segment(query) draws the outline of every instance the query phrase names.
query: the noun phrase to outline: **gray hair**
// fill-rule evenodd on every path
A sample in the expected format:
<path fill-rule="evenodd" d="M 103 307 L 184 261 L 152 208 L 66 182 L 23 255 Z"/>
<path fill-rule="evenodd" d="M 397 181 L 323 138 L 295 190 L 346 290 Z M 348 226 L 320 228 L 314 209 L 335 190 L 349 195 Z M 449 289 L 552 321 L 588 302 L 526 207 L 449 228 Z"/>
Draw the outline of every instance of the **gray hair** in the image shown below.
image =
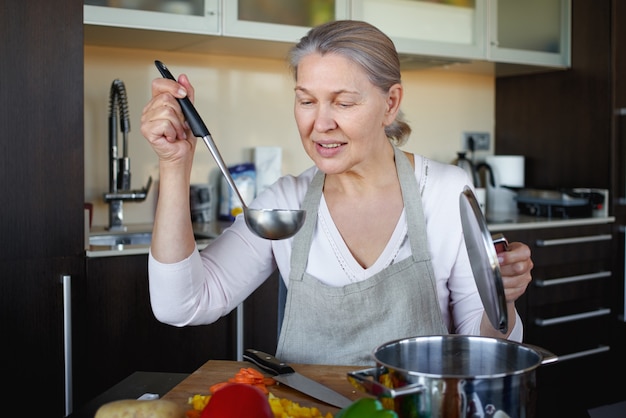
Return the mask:
<path fill-rule="evenodd" d="M 386 93 L 392 85 L 401 83 L 400 61 L 394 45 L 390 38 L 374 26 L 366 22 L 351 20 L 339 20 L 326 23 L 311 29 L 291 50 L 289 54 L 289 64 L 296 80 L 297 76 L 298 65 L 303 57 L 315 53 L 323 55 L 330 53 L 339 54 L 360 66 L 366 73 L 370 82 Z M 389 125 L 385 127 L 385 134 L 394 145 L 401 146 L 406 143 L 411 132 L 411 128 L 405 120 L 403 113 L 400 109 L 395 120 Z"/>

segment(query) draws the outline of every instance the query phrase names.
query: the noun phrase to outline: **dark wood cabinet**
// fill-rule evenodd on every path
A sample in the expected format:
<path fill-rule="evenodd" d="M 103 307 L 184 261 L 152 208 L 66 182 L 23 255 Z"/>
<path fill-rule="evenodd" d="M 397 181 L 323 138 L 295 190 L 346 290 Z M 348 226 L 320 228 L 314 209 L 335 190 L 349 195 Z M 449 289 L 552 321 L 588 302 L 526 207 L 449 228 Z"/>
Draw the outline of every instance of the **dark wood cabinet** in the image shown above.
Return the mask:
<path fill-rule="evenodd" d="M 626 211 L 621 204 L 626 191 L 626 123 L 620 109 L 626 108 L 626 28 L 626 4 L 620 0 L 572 0 L 572 67 L 564 72 L 496 78 L 495 130 L 497 154 L 520 154 L 526 156 L 526 187 L 552 189 L 582 187 L 610 189 L 609 213 L 617 220 L 602 233 L 612 235 L 612 241 L 563 249 L 533 248 L 533 256 L 539 262 L 533 273 L 534 278 L 544 274 L 549 277 L 575 276 L 604 269 L 602 253 L 611 254 L 611 277 L 574 284 L 538 288 L 532 286 L 525 297 L 527 314 L 531 321 L 527 336 L 530 342 L 544 343 L 565 354 L 609 346 L 609 351 L 561 362 L 541 369 L 538 377 L 543 380 L 542 387 L 550 386 L 553 397 L 544 400 L 558 416 L 587 416 L 585 406 L 606 402 L 626 400 L 624 391 L 603 382 L 603 375 L 621 375 L 626 372 L 623 351 L 626 344 L 626 327 L 623 322 L 624 290 L 624 238 L 623 227 L 626 223 Z M 541 328 L 534 325 L 535 318 L 565 316 L 579 310 L 591 313 L 594 308 L 609 310 L 610 314 L 562 324 L 557 332 L 549 326 Z M 571 234 L 585 234 L 583 229 L 574 228 Z M 532 241 L 539 233 L 532 232 L 528 239 Z M 561 406 L 573 414 L 562 414 Z M 570 260 L 559 264 L 553 260 Z"/>
<path fill-rule="evenodd" d="M 1 76 L 0 111 L 0 193 L 2 197 L 0 209 L 0 317 L 5 351 L 0 372 L 10 388 L 3 396 L 24 411 L 32 407 L 44 407 L 46 416 L 61 417 L 66 416 L 66 390 L 64 351 L 64 302 L 72 302 L 71 290 L 65 301 L 61 276 L 68 276 L 73 283 L 82 278 L 84 238 L 83 227 L 84 178 L 83 115 L 83 47 L 82 0 L 65 0 L 61 2 L 33 1 L 3 1 L 0 13 Z"/>
<path fill-rule="evenodd" d="M 517 306 L 524 323 L 524 342 L 541 347 L 557 355 L 559 361 L 538 368 L 538 386 L 537 417 L 565 416 L 587 418 L 587 409 L 617 401 L 621 394 L 613 388 L 605 385 L 586 385 L 581 382 L 600 382 L 611 366 L 610 356 L 612 351 L 611 330 L 612 317 L 610 308 L 613 255 L 611 250 L 613 243 L 612 223 L 603 222 L 595 224 L 581 225 L 574 222 L 567 226 L 556 226 L 523 230 L 504 231 L 510 241 L 522 241 L 530 246 L 534 260 L 533 280 L 522 298 L 518 299 Z M 580 393 L 584 385 L 584 396 L 572 396 L 573 393 Z"/>
<path fill-rule="evenodd" d="M 237 312 L 233 311 L 213 324 L 198 326 L 175 327 L 161 323 L 154 316 L 150 305 L 147 263 L 147 255 L 122 255 L 120 256 L 87 258 L 85 278 L 73 285 L 76 298 L 74 313 L 74 331 L 76 338 L 74 345 L 74 399 L 77 408 L 135 372 L 164 372 L 191 373 L 210 359 L 235 360 L 237 355 Z M 276 303 L 278 292 L 278 274 L 271 277 L 244 302 L 243 343 L 245 348 L 255 348 L 274 353 L 277 340 Z"/>
<path fill-rule="evenodd" d="M 571 68 L 563 71 L 522 76 L 496 77 L 495 101 L 495 154 L 525 155 L 525 187 L 553 189 L 580 187 L 611 189 L 611 122 L 612 118 L 611 101 L 611 0 L 572 0 L 572 11 Z"/>
<path fill-rule="evenodd" d="M 244 314 L 243 341 L 244 349 L 253 348 L 268 353 L 274 354 L 276 351 L 279 333 L 279 322 L 278 317 L 282 312 L 279 295 L 279 280 L 282 280 L 277 270 L 251 295 L 244 301 Z"/>
<path fill-rule="evenodd" d="M 0 296 L 0 316 L 2 323 L 3 347 L 5 358 L 0 368 L 3 376 L 9 384 L 7 398 L 17 405 L 45 405 L 46 414 L 51 417 L 65 417 L 66 384 L 65 341 L 65 332 L 71 333 L 71 329 L 64 329 L 64 307 L 75 304 L 75 298 L 64 293 L 62 276 L 68 276 L 72 283 L 82 278 L 82 259 L 73 257 L 63 258 L 27 259 L 0 262 L 2 281 Z"/>
<path fill-rule="evenodd" d="M 236 340 L 235 325 L 235 312 L 211 325 L 176 327 L 161 323 L 154 317 L 150 305 L 147 266 L 147 255 L 126 255 L 128 256 L 92 258 L 87 259 L 85 280 L 73 287 L 80 298 L 76 305 L 75 332 L 79 337 L 75 343 L 75 391 L 76 405 L 81 405 L 111 387 L 136 371 L 191 373 L 210 359 L 234 360 Z"/>

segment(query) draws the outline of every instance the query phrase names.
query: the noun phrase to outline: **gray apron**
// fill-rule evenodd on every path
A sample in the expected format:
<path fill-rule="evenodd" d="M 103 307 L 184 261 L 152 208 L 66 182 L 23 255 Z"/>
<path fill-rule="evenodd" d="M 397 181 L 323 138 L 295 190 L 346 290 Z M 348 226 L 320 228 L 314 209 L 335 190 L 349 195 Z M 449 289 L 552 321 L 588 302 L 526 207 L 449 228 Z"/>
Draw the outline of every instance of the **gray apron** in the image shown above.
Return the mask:
<path fill-rule="evenodd" d="M 438 301 L 435 280 L 427 244 L 425 223 L 419 190 L 412 166 L 402 151 L 394 146 L 396 166 L 403 196 L 412 256 L 391 265 L 366 280 L 340 287 L 328 286 L 305 272 L 325 177 L 324 172 L 318 171 L 312 180 L 302 205 L 308 214 L 302 229 L 294 238 L 291 259 L 291 270 L 287 292 L 285 310 L 276 356 L 283 361 L 297 363 L 348 365 L 361 365 L 373 363 L 372 351 L 379 345 L 397 339 L 423 335 L 441 335 L 449 333 L 443 322 Z"/>

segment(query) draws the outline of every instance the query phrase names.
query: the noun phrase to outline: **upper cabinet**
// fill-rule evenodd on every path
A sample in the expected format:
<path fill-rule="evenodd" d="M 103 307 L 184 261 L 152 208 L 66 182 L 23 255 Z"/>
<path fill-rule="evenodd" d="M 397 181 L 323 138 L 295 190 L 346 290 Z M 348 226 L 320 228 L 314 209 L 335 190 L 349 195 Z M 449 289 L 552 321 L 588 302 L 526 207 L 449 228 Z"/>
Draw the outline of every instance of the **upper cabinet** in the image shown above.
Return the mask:
<path fill-rule="evenodd" d="M 565 68 L 570 66 L 571 10 L 571 0 L 497 0 L 489 2 L 489 45 L 487 51 L 487 60 L 504 63 L 517 63 Z"/>
<path fill-rule="evenodd" d="M 223 1 L 224 12 L 223 21 L 223 35 L 237 37 L 294 43 L 304 36 L 311 27 L 330 21 L 348 18 L 347 9 L 347 0 L 233 0 Z"/>
<path fill-rule="evenodd" d="M 507 72 L 526 72 L 543 68 L 566 68 L 570 66 L 569 42 L 570 34 L 571 0 L 350 0 L 350 15 L 352 19 L 364 20 L 376 25 L 393 39 L 406 67 L 452 63 L 461 64 L 475 61 L 498 64 L 490 67 L 502 75 Z M 516 64 L 515 68 L 507 64 Z"/>
<path fill-rule="evenodd" d="M 141 29 L 210 35 L 217 35 L 221 34 L 220 23 L 220 0 L 84 0 L 84 24 L 89 25 L 97 25 L 137 29 Z"/>
<path fill-rule="evenodd" d="M 350 18 L 372 23 L 392 38 L 400 54 L 427 56 L 434 60 L 443 59 L 462 60 L 485 59 L 485 42 L 486 12 L 484 0 L 445 0 L 440 1 L 426 0 L 351 0 Z"/>
<path fill-rule="evenodd" d="M 571 0 L 279 0 L 84 0 L 85 44 L 130 47 L 155 48 L 188 52 L 207 52 L 283 58 L 291 45 L 299 40 L 313 26 L 329 21 L 343 19 L 365 20 L 377 26 L 392 38 L 399 52 L 404 69 L 453 64 L 480 71 L 490 71 L 498 75 L 509 73 L 568 68 L 570 64 L 570 30 Z"/>

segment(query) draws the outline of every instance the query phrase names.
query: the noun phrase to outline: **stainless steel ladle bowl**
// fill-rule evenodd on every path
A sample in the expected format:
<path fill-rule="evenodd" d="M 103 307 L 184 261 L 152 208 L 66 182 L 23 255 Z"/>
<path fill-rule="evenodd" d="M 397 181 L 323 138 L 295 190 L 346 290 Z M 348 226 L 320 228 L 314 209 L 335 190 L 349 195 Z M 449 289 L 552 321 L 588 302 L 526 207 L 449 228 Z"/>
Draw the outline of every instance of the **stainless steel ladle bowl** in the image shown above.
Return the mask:
<path fill-rule="evenodd" d="M 188 97 L 177 99 L 194 135 L 203 139 L 232 190 L 234 191 L 242 205 L 245 220 L 249 229 L 262 238 L 274 240 L 285 239 L 295 235 L 302 226 L 305 219 L 305 211 L 296 209 L 256 209 L 248 208 L 243 199 L 206 126 Z M 175 80 L 173 76 L 161 61 L 156 60 L 155 65 L 164 78 Z"/>

